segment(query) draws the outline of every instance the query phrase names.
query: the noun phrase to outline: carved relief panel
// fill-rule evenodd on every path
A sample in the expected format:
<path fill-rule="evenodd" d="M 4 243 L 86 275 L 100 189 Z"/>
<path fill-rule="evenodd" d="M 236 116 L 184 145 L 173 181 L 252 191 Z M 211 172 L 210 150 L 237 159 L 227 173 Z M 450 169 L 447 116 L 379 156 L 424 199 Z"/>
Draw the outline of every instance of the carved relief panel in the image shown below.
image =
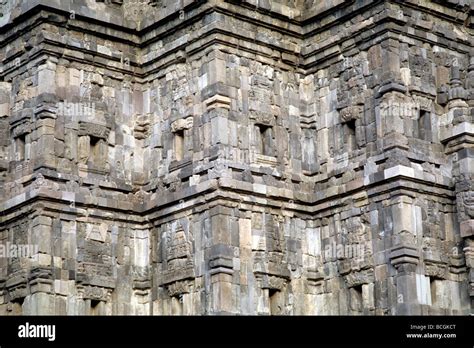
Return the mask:
<path fill-rule="evenodd" d="M 190 285 L 187 281 L 195 278 L 194 263 L 193 257 L 194 253 L 193 243 L 194 239 L 192 233 L 186 230 L 180 222 L 178 221 L 167 225 L 163 228 L 158 245 L 158 261 L 161 265 L 162 272 L 159 276 L 159 284 L 166 286 L 170 296 L 176 296 L 180 294 L 189 292 Z"/>

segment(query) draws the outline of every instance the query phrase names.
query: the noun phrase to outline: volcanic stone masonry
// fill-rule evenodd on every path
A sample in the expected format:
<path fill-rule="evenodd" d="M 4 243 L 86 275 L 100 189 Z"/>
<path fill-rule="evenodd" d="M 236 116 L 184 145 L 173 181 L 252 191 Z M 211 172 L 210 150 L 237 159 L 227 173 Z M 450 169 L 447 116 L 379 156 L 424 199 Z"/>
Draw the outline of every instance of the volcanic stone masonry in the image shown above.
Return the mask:
<path fill-rule="evenodd" d="M 327 0 L 0 0 L 0 287 L 0 315 L 56 315 L 281 314 L 364 315 L 473 314 L 474 310 L 474 4 L 468 0 Z"/>

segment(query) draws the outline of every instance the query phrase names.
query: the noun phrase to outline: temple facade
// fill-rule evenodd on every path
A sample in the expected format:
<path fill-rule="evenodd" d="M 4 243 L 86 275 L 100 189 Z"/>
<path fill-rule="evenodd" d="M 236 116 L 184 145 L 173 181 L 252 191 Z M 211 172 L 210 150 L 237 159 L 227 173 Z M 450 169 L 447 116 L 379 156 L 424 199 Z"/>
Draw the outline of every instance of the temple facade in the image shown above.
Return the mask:
<path fill-rule="evenodd" d="M 271 0 L 0 0 L 0 315 L 200 315 L 231 314 L 252 315 L 458 315 L 474 313 L 474 6 L 470 0 Z"/>

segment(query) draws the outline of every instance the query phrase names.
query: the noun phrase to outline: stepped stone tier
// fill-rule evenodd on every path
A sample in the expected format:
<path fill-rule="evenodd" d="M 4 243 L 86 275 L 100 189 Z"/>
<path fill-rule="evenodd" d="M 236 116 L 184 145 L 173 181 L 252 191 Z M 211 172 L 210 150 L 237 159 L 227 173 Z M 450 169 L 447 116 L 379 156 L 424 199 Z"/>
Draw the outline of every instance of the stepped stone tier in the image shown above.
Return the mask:
<path fill-rule="evenodd" d="M 470 314 L 474 309 L 474 4 L 468 0 L 335 0 L 329 1 L 307 0 L 0 0 L 0 315 L 131 315 L 197 314 L 382 315 Z"/>

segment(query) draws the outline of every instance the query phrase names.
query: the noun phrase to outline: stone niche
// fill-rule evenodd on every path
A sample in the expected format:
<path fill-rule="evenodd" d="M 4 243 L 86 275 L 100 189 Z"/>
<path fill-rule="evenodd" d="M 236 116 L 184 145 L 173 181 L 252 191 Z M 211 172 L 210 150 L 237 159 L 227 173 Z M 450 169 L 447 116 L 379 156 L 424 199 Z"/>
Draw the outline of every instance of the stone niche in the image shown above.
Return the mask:
<path fill-rule="evenodd" d="M 266 247 L 262 250 L 254 251 L 254 259 L 253 272 L 260 291 L 260 296 L 263 296 L 264 300 L 267 304 L 263 310 L 272 315 L 279 315 L 290 314 L 288 291 L 291 277 L 289 268 L 284 251 L 286 248 L 284 237 L 280 228 L 278 221 L 275 217 L 271 216 L 266 220 L 264 243 Z"/>
<path fill-rule="evenodd" d="M 169 300 L 169 312 L 175 314 L 184 314 L 184 310 L 183 306 L 184 300 L 184 296 L 193 292 L 196 275 L 194 264 L 194 254 L 193 237 L 190 231 L 186 231 L 181 222 L 178 221 L 166 226 L 161 234 L 157 250 L 157 260 L 161 265 L 161 273 L 158 277 L 158 286 L 165 290 Z"/>
<path fill-rule="evenodd" d="M 108 138 L 110 129 L 104 125 L 87 122 L 79 122 L 78 139 L 78 161 L 79 169 L 83 171 L 96 172 L 102 174 L 107 174 L 110 168 L 108 162 Z"/>
<path fill-rule="evenodd" d="M 193 126 L 193 116 L 188 116 L 190 117 L 178 119 L 171 123 L 171 131 L 173 135 L 172 152 L 172 159 L 176 162 L 170 166 L 170 170 L 176 169 L 180 166 L 178 163 L 184 160 L 189 160 L 188 152 L 189 144 L 189 139 L 191 139 L 191 134 Z"/>
<path fill-rule="evenodd" d="M 30 135 L 33 127 L 30 120 L 27 118 L 23 118 L 11 126 L 11 133 L 13 140 L 13 155 L 12 157 L 17 163 L 23 161 L 30 159 L 30 144 L 31 142 Z"/>
<path fill-rule="evenodd" d="M 115 288 L 115 280 L 113 276 L 114 272 L 114 251 L 111 239 L 111 234 L 106 223 L 86 222 L 78 222 L 77 226 L 78 240 L 78 253 L 77 258 L 78 262 L 77 269 L 77 282 L 87 290 L 87 287 L 98 287 L 105 291 L 105 289 L 111 289 Z M 100 300 L 106 301 L 106 297 L 102 296 Z"/>
<path fill-rule="evenodd" d="M 160 294 L 161 299 L 157 303 L 156 312 L 167 315 L 172 314 L 195 314 L 194 293 L 198 289 L 197 284 L 194 257 L 194 239 L 189 227 L 188 223 L 178 220 L 161 226 L 161 232 L 158 237 L 158 241 L 156 251 L 157 268 L 160 272 L 156 273 L 156 283 L 158 287 L 153 290 Z"/>

